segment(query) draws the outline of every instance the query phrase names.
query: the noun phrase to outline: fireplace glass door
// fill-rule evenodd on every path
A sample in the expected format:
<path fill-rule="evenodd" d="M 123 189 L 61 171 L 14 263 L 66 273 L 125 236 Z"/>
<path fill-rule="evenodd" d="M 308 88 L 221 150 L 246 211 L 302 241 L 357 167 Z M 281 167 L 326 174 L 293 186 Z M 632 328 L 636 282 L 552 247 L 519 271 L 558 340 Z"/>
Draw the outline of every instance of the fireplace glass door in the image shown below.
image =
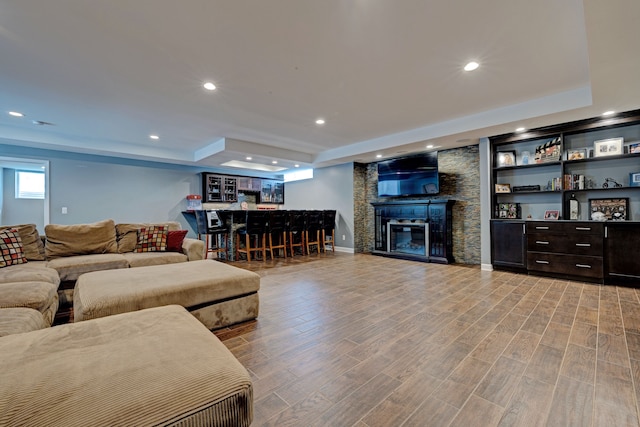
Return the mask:
<path fill-rule="evenodd" d="M 390 221 L 387 225 L 387 251 L 393 253 L 397 253 L 424 256 L 428 256 L 428 223 L 424 222 L 414 222 Z"/>

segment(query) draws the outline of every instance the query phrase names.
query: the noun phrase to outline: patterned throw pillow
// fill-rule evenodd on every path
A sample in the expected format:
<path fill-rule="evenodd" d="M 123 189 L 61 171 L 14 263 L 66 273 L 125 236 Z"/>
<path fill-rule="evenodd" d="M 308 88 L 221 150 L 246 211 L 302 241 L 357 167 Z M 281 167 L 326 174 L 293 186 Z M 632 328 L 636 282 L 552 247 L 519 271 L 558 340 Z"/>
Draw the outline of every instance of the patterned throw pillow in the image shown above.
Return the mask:
<path fill-rule="evenodd" d="M 189 230 L 177 230 L 175 231 L 168 231 L 167 251 L 172 252 L 182 252 L 182 247 L 183 241 L 188 231 Z"/>
<path fill-rule="evenodd" d="M 166 251 L 168 234 L 167 227 L 163 225 L 164 226 L 151 226 L 140 228 L 138 232 L 137 245 L 135 249 L 136 252 L 162 252 Z"/>
<path fill-rule="evenodd" d="M 15 229 L 7 229 L 0 231 L 0 268 L 12 265 L 27 263 L 27 259 L 25 257 L 22 242 L 17 230 Z"/>

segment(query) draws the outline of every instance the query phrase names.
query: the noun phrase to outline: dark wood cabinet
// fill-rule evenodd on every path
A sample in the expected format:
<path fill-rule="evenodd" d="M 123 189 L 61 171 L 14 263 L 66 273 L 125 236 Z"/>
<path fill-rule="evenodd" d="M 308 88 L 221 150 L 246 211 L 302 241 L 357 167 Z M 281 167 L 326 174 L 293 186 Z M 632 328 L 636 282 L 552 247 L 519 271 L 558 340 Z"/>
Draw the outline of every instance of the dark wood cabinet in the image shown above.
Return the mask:
<path fill-rule="evenodd" d="M 526 251 L 525 228 L 524 221 L 504 220 L 499 221 L 491 220 L 491 235 L 492 237 L 491 254 L 494 266 L 506 267 L 507 269 L 526 270 Z"/>
<path fill-rule="evenodd" d="M 202 173 L 203 181 L 203 202 L 235 202 L 237 199 L 237 178 L 229 176 L 206 173 Z"/>
<path fill-rule="evenodd" d="M 604 262 L 606 271 L 605 284 L 622 285 L 640 287 L 640 223 L 618 222 L 612 222 L 606 224 L 605 241 L 605 258 Z"/>

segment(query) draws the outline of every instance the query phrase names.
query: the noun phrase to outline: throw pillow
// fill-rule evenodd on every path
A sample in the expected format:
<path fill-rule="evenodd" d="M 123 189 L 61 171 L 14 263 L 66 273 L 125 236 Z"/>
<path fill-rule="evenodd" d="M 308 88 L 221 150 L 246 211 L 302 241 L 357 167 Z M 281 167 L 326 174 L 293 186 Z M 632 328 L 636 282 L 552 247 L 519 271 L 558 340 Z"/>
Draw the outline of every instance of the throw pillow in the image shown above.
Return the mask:
<path fill-rule="evenodd" d="M 175 231 L 168 231 L 167 246 L 167 251 L 172 252 L 182 252 L 182 247 L 183 241 L 188 231 L 189 230 L 179 230 Z"/>
<path fill-rule="evenodd" d="M 45 261 L 45 249 L 43 241 L 38 232 L 35 224 L 21 224 L 19 225 L 10 225 L 8 226 L 0 225 L 0 230 L 11 229 L 17 230 L 22 242 L 24 257 L 29 261 Z"/>
<path fill-rule="evenodd" d="M 12 265 L 27 263 L 27 260 L 24 256 L 23 248 L 21 239 L 16 229 L 7 229 L 0 231 L 0 268 Z"/>
<path fill-rule="evenodd" d="M 141 228 L 138 233 L 137 245 L 135 249 L 136 252 L 161 252 L 166 251 L 168 231 L 166 226 L 162 225 L 163 226 L 150 226 Z"/>

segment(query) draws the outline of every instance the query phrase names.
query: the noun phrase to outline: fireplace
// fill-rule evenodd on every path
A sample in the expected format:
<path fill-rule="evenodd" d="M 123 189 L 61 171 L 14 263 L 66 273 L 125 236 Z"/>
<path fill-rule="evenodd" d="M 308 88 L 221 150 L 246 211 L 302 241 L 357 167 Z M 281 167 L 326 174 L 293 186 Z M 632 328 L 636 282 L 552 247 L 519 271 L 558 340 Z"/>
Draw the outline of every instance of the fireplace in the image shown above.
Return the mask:
<path fill-rule="evenodd" d="M 429 224 L 424 220 L 390 220 L 387 224 L 387 252 L 394 253 L 416 255 L 425 257 L 428 256 L 428 250 Z"/>
<path fill-rule="evenodd" d="M 372 203 L 375 210 L 375 238 L 372 254 L 427 262 L 450 263 L 454 262 L 452 251 L 452 212 L 453 200 L 432 199 L 428 200 L 418 200 L 414 199 Z"/>

